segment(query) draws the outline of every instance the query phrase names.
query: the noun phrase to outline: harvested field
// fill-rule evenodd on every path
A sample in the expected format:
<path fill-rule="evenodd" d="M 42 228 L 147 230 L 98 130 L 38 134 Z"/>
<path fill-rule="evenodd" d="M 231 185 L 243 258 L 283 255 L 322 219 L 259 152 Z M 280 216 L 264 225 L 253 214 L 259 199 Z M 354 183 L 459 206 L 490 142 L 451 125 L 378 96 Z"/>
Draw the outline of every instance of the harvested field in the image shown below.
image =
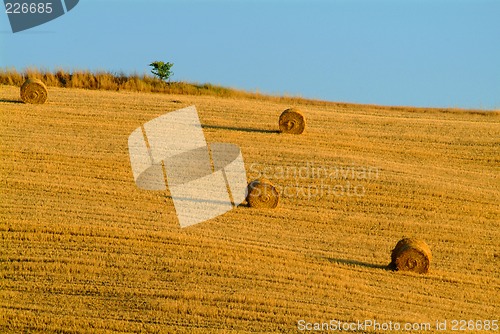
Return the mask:
<path fill-rule="evenodd" d="M 498 319 L 500 306 L 500 154 L 500 118 L 498 113 L 368 106 L 300 101 L 291 106 L 289 101 L 127 92 L 95 91 L 50 87 L 50 98 L 43 106 L 19 103 L 19 87 L 0 85 L 0 333 L 140 333 L 297 333 L 301 319 L 308 323 L 336 321 L 351 322 L 373 319 L 380 322 L 432 324 L 425 333 L 436 332 L 435 322 L 454 319 L 477 320 Z M 241 147 L 249 181 L 265 176 L 280 191 L 280 205 L 274 209 L 239 207 L 215 219 L 180 230 L 172 202 L 166 192 L 138 190 L 133 180 L 126 141 L 133 130 L 159 115 L 195 104 L 208 142 L 229 142 Z M 403 237 L 423 238 L 432 251 L 432 265 L 427 275 L 386 270 L 395 244 Z M 300 136 L 279 134 L 276 123 L 282 110 L 297 106 L 307 116 L 307 130 Z M 367 327 L 365 333 L 381 332 Z"/>

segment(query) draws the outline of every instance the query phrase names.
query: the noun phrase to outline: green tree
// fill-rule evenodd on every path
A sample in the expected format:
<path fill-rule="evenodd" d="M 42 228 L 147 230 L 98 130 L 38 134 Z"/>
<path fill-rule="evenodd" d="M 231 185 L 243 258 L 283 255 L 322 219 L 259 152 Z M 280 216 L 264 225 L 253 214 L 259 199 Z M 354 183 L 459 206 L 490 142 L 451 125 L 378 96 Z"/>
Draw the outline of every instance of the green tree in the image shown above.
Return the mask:
<path fill-rule="evenodd" d="M 155 61 L 148 65 L 154 68 L 150 71 L 161 80 L 166 82 L 173 74 L 174 73 L 170 70 L 174 64 L 169 62 L 157 61 Z"/>

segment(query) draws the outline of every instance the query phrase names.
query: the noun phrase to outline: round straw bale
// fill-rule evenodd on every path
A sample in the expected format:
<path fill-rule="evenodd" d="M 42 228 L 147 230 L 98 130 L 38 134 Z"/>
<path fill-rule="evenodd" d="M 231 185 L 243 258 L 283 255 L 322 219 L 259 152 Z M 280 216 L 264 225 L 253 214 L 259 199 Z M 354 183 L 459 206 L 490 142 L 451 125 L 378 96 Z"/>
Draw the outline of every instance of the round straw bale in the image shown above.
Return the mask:
<path fill-rule="evenodd" d="M 44 83 L 40 80 L 36 79 L 29 79 L 25 81 L 20 90 L 20 94 L 22 101 L 26 103 L 37 104 L 42 104 L 46 102 L 48 93 L 47 88 Z"/>
<path fill-rule="evenodd" d="M 248 193 L 246 199 L 250 207 L 259 208 L 274 208 L 278 206 L 279 200 L 279 194 L 273 184 L 268 180 L 264 178 L 260 178 L 249 183 L 248 188 Z"/>
<path fill-rule="evenodd" d="M 294 108 L 286 109 L 280 116 L 279 121 L 279 126 L 280 132 L 284 133 L 293 134 L 299 134 L 303 133 L 306 125 L 306 121 L 304 116 L 299 110 Z"/>
<path fill-rule="evenodd" d="M 410 271 L 418 273 L 427 273 L 429 269 L 432 258 L 432 255 L 429 247 L 423 240 L 411 238 L 404 238 L 398 242 L 392 252 L 391 257 L 392 263 L 391 261 L 390 267 L 396 270 L 406 271 Z"/>

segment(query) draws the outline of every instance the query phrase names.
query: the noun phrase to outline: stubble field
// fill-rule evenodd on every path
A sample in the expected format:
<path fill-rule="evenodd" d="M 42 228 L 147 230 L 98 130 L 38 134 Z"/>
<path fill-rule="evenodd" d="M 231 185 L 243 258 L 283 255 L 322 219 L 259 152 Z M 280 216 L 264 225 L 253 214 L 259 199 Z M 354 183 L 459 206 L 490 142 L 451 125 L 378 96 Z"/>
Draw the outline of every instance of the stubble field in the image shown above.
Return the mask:
<path fill-rule="evenodd" d="M 19 88 L 0 85 L 0 333 L 143 333 L 300 333 L 316 323 L 372 321 L 420 325 L 413 333 L 437 333 L 436 321 L 447 321 L 447 332 L 451 332 L 452 320 L 499 320 L 500 300 L 500 152 L 500 118 L 498 113 L 395 108 L 272 99 L 233 98 L 49 88 L 49 101 L 43 105 L 18 104 Z M 196 105 L 208 142 L 235 143 L 241 148 L 249 181 L 264 175 L 278 187 L 282 197 L 278 209 L 254 209 L 243 205 L 215 219 L 180 230 L 172 202 L 167 193 L 137 189 L 131 171 L 127 142 L 130 132 L 157 116 L 191 105 Z M 434 253 L 430 273 L 422 275 L 385 270 L 393 247 L 404 235 L 424 239 Z M 300 108 L 308 119 L 305 134 L 298 136 L 276 133 L 279 113 L 292 106 Z M 391 332 L 367 326 L 365 333 Z"/>

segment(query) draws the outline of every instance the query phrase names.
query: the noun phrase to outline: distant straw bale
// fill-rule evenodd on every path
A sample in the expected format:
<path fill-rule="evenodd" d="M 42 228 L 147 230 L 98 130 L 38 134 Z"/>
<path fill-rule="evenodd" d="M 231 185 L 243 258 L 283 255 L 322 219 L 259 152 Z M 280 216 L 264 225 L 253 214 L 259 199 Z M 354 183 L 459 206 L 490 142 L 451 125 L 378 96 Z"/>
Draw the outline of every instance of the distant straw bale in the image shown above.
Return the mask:
<path fill-rule="evenodd" d="M 276 208 L 279 202 L 279 193 L 271 182 L 265 178 L 261 178 L 250 182 L 248 186 L 248 190 L 247 201 L 250 207 L 259 208 Z"/>
<path fill-rule="evenodd" d="M 427 244 L 422 240 L 411 238 L 405 238 L 400 240 L 392 251 L 390 268 L 395 270 L 416 272 L 417 273 L 428 273 L 432 257 L 431 250 Z"/>
<path fill-rule="evenodd" d="M 306 125 L 306 121 L 304 116 L 299 109 L 291 108 L 286 110 L 280 115 L 279 122 L 279 128 L 281 133 L 294 134 L 302 134 L 304 130 Z"/>
<path fill-rule="evenodd" d="M 23 102 L 33 104 L 41 104 L 45 103 L 48 97 L 48 93 L 47 88 L 44 83 L 40 80 L 36 79 L 29 79 L 25 81 L 20 90 L 20 95 Z"/>

